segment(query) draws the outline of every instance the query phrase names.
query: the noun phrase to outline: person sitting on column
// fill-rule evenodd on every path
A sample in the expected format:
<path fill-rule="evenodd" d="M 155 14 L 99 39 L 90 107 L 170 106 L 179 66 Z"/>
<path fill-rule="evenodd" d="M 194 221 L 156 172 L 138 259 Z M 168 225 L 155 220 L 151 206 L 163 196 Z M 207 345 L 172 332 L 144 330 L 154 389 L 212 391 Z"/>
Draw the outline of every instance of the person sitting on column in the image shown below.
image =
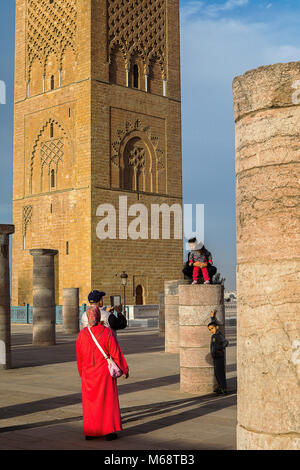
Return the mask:
<path fill-rule="evenodd" d="M 191 252 L 189 258 L 189 265 L 193 267 L 193 280 L 192 284 L 199 284 L 199 276 L 202 271 L 204 281 L 204 284 L 210 284 L 212 276 L 215 274 L 216 270 L 212 265 L 212 257 L 211 253 L 207 250 L 202 241 L 198 242 L 195 237 L 188 240 L 189 245 Z M 214 268 L 214 273 L 210 272 L 210 268 Z"/>
<path fill-rule="evenodd" d="M 122 305 L 111 307 L 103 306 L 103 298 L 106 294 L 105 292 L 96 290 L 92 290 L 88 296 L 88 300 L 91 306 L 95 306 L 99 307 L 101 314 L 101 322 L 103 322 L 104 326 L 109 327 L 115 334 L 117 330 L 126 329 L 127 323 L 126 317 L 122 313 Z M 81 325 L 83 329 L 88 325 L 88 317 L 85 311 L 81 319 Z M 116 316 L 114 313 L 115 310 Z"/>
<path fill-rule="evenodd" d="M 227 394 L 227 387 L 225 367 L 225 349 L 229 343 L 219 331 L 219 325 L 215 317 L 215 312 L 211 312 L 212 321 L 208 325 L 208 329 L 212 335 L 211 338 L 210 350 L 214 365 L 214 371 L 216 379 L 219 387 L 214 391 L 219 395 L 223 395 Z"/>

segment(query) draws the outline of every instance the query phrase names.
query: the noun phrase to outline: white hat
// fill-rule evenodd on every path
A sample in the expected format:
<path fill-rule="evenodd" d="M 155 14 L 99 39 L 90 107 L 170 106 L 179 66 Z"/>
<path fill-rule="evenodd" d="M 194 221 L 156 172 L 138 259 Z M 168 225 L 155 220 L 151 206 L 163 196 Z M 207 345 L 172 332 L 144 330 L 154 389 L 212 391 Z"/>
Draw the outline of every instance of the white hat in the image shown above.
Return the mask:
<path fill-rule="evenodd" d="M 200 250 L 202 249 L 204 245 L 202 241 L 198 242 L 196 238 L 193 238 L 189 240 L 189 246 L 192 251 Z"/>

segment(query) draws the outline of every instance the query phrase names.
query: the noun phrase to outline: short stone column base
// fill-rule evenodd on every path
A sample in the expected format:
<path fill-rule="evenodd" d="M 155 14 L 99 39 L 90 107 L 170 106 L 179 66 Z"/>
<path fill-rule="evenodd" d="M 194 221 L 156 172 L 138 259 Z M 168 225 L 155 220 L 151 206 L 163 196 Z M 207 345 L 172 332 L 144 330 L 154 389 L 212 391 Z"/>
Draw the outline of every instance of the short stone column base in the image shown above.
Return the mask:
<path fill-rule="evenodd" d="M 210 352 L 211 335 L 207 327 L 208 324 L 211 320 L 210 311 L 216 310 L 216 319 L 221 326 L 219 330 L 225 332 L 224 286 L 220 285 L 181 285 L 179 288 L 179 327 L 180 349 L 180 391 L 193 394 L 204 395 L 212 393 L 217 385 L 214 372 L 213 361 Z"/>
<path fill-rule="evenodd" d="M 79 288 L 63 288 L 63 308 L 62 312 L 63 320 L 63 329 L 66 334 L 77 334 L 79 331 Z"/>
<path fill-rule="evenodd" d="M 0 224 L 0 369 L 7 369 L 11 368 L 11 330 L 10 323 L 11 325 L 10 308 L 10 278 L 9 255 L 9 235 L 14 233 L 15 229 L 13 225 L 8 225 Z"/>
<path fill-rule="evenodd" d="M 178 289 L 179 285 L 183 284 L 184 285 L 189 282 L 185 280 L 173 280 L 169 281 L 165 281 L 165 353 L 175 353 L 179 354 L 179 304 Z"/>
<path fill-rule="evenodd" d="M 159 336 L 164 337 L 165 335 L 165 296 L 164 292 L 162 292 L 158 294 L 159 304 Z"/>
<path fill-rule="evenodd" d="M 59 252 L 55 250 L 45 249 L 33 249 L 29 251 L 33 258 L 33 345 L 46 346 L 55 344 L 56 315 L 55 302 L 55 280 L 54 257 Z"/>

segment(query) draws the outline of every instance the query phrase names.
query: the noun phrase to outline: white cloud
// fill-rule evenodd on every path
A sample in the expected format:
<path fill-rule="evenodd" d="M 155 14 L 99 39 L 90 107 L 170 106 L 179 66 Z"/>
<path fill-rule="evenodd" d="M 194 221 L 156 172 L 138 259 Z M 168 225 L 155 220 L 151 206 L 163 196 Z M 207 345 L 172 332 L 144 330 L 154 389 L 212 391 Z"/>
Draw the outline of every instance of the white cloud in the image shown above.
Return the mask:
<path fill-rule="evenodd" d="M 202 1 L 193 0 L 188 3 L 182 8 L 182 17 L 183 21 L 193 18 L 201 16 L 202 18 L 209 17 L 217 17 L 220 13 L 233 10 L 236 8 L 243 7 L 248 4 L 248 0 L 227 0 L 226 2 L 219 4 L 214 3 L 209 5 Z"/>
<path fill-rule="evenodd" d="M 248 0 L 228 0 L 223 4 L 215 4 L 207 6 L 207 13 L 212 16 L 216 16 L 218 13 L 232 10 L 236 8 L 245 6 L 248 4 Z"/>

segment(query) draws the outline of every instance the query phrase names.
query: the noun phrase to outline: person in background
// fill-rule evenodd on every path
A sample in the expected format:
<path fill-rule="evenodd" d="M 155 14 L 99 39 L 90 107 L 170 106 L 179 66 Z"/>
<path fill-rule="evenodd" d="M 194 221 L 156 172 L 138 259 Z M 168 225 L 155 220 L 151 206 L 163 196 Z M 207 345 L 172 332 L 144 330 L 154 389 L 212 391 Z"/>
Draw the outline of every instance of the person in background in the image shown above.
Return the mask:
<path fill-rule="evenodd" d="M 99 307 L 101 314 L 101 321 L 106 327 L 110 328 L 115 332 L 121 329 L 125 329 L 127 325 L 126 317 L 122 313 L 122 305 L 115 307 L 103 307 L 103 298 L 106 294 L 102 291 L 94 290 L 88 294 L 88 300 L 90 305 Z M 81 319 L 81 328 L 85 328 L 88 324 L 88 319 L 85 311 Z M 113 312 L 116 311 L 117 317 Z"/>
<path fill-rule="evenodd" d="M 200 271 L 201 271 L 204 279 L 204 284 L 211 284 L 211 277 L 209 269 L 212 265 L 212 257 L 211 253 L 207 250 L 202 242 L 198 242 L 195 237 L 188 240 L 189 246 L 191 250 L 189 257 L 189 266 L 193 268 L 193 280 L 192 284 L 198 284 Z"/>
<path fill-rule="evenodd" d="M 117 386 L 117 379 L 112 377 L 110 374 L 107 361 L 96 345 L 90 333 L 89 328 L 106 354 L 111 357 L 123 373 L 126 379 L 129 377 L 129 369 L 124 356 L 116 338 L 111 329 L 104 326 L 100 319 L 100 310 L 98 306 L 92 306 L 87 309 L 88 326 L 81 330 L 77 338 L 76 345 L 76 354 L 78 371 L 82 382 L 83 431 L 86 440 L 96 439 L 96 437 L 105 436 L 106 440 L 112 441 L 118 437 L 117 432 L 122 430 L 121 418 Z"/>

